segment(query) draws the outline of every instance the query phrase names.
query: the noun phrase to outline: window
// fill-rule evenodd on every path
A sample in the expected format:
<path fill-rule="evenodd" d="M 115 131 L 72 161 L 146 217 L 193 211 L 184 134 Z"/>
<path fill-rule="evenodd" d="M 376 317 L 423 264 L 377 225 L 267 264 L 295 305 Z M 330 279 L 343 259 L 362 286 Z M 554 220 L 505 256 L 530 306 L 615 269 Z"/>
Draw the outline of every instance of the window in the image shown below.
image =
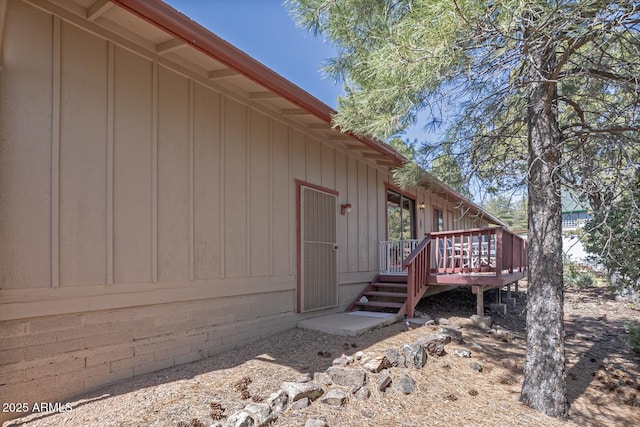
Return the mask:
<path fill-rule="evenodd" d="M 387 240 L 400 240 L 413 239 L 415 236 L 415 201 L 403 195 L 391 190 L 387 190 Z"/>
<path fill-rule="evenodd" d="M 437 232 L 440 231 L 444 231 L 444 219 L 442 210 L 434 209 L 434 223 L 433 230 Z"/>

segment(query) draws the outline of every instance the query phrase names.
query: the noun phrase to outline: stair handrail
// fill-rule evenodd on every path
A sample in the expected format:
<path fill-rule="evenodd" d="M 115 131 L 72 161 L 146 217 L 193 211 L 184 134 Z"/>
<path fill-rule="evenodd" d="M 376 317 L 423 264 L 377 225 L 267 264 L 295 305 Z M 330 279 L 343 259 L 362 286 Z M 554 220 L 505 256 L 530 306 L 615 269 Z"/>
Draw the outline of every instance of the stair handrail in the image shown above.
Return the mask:
<path fill-rule="evenodd" d="M 407 306 L 406 313 L 408 317 L 413 317 L 414 313 L 415 307 L 426 290 L 431 263 L 431 238 L 428 233 L 424 238 L 407 257 L 403 262 L 403 270 L 407 268 Z"/>

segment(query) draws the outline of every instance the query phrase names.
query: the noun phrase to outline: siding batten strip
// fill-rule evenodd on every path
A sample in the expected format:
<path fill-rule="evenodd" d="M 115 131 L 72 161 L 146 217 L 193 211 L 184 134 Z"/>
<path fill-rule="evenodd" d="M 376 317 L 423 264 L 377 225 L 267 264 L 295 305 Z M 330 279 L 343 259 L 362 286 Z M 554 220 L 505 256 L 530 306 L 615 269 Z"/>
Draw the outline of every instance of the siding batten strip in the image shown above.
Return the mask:
<path fill-rule="evenodd" d="M 3 50 L 4 30 L 6 18 L 6 13 L 8 0 L 0 0 L 0 71 L 2 71 L 2 60 L 3 56 L 2 54 Z"/>
<path fill-rule="evenodd" d="M 246 157 L 245 158 L 246 188 L 245 192 L 246 196 L 246 212 L 248 213 L 246 216 L 246 242 L 245 271 L 251 277 L 253 273 L 252 269 L 251 242 L 252 231 L 251 227 L 252 219 L 251 215 L 252 209 L 251 172 L 252 127 L 252 118 L 251 110 L 246 106 L 244 106 L 244 121 L 246 129 L 245 136 Z"/>
<path fill-rule="evenodd" d="M 51 287 L 58 287 L 60 284 L 60 273 L 59 275 L 60 263 L 59 243 L 60 237 L 60 136 L 61 106 L 61 22 L 59 17 L 53 17 L 52 90 L 51 156 Z"/>
<path fill-rule="evenodd" d="M 219 177 L 218 206 L 223 207 L 225 202 L 224 198 L 225 196 L 224 190 L 225 188 L 225 165 L 224 161 L 226 140 L 225 135 L 225 96 L 223 95 L 219 97 L 219 138 L 220 142 L 219 147 Z M 219 218 L 219 228 L 220 236 L 218 244 L 219 244 L 220 262 L 220 278 L 226 278 L 225 263 L 225 210 L 221 207 Z"/>
<path fill-rule="evenodd" d="M 273 231 L 274 227 L 273 220 L 274 216 L 273 211 L 273 139 L 274 141 L 273 132 L 273 121 L 269 116 L 268 121 L 268 180 L 269 184 L 268 189 L 268 200 L 269 206 L 267 210 L 268 217 L 268 232 L 269 246 L 273 248 Z M 273 257 L 273 250 L 268 251 L 269 263 L 269 275 L 273 276 L 274 272 Z"/>
<path fill-rule="evenodd" d="M 194 124 L 194 116 L 195 112 L 194 81 L 190 78 L 188 81 L 189 98 L 188 103 L 189 107 L 188 118 L 188 133 L 189 179 L 189 205 L 188 209 L 189 231 L 188 264 L 189 262 L 189 280 L 193 281 L 195 276 L 194 249 L 195 251 L 195 227 L 194 182 L 195 178 L 194 157 L 194 135 L 195 131 Z"/>
<path fill-rule="evenodd" d="M 158 101 L 158 73 L 158 62 L 152 61 L 152 101 L 151 158 L 151 188 L 152 192 L 151 199 L 151 247 L 152 251 L 151 258 L 151 263 L 152 283 L 158 282 Z"/>
<path fill-rule="evenodd" d="M 115 86 L 114 82 L 115 52 L 114 43 L 108 42 L 107 75 L 107 112 L 106 159 L 107 163 L 106 168 L 107 173 L 106 186 L 106 253 L 106 264 L 107 284 L 111 285 L 114 281 L 114 214 L 114 106 Z"/>

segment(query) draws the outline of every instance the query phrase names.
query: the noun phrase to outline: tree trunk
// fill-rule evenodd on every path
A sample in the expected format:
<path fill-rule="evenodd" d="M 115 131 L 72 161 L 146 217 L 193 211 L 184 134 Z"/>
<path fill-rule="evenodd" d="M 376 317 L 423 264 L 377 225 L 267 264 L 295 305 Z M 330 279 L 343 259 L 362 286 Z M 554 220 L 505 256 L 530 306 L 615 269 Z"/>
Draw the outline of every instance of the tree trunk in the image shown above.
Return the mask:
<path fill-rule="evenodd" d="M 528 192 L 529 199 L 528 264 L 527 345 L 521 401 L 529 406 L 550 416 L 566 417 L 568 409 L 566 394 L 565 352 L 565 334 L 563 320 L 562 227 L 559 169 L 561 155 L 560 146 L 560 132 L 557 121 L 556 90 L 555 82 L 546 79 L 555 65 L 555 53 L 545 40 L 536 40 L 528 44 L 527 82 L 529 106 L 528 117 L 528 137 L 529 159 Z"/>

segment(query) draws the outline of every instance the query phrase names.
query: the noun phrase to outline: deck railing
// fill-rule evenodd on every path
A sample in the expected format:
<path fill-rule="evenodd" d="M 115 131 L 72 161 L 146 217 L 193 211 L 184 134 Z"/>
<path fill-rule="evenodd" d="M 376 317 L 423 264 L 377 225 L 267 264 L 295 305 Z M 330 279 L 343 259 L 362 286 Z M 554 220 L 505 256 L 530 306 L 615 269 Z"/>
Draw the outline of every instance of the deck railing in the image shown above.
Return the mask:
<path fill-rule="evenodd" d="M 436 232 L 430 234 L 433 243 L 434 251 L 432 259 L 432 272 L 440 274 L 481 273 L 490 272 L 500 276 L 504 272 L 524 271 L 526 267 L 526 243 L 524 239 L 500 227 Z"/>
<path fill-rule="evenodd" d="M 403 266 L 402 265 L 407 256 L 413 251 L 420 241 L 416 239 L 404 239 L 406 240 L 388 241 L 381 241 L 379 253 L 380 255 L 380 274 L 404 274 Z"/>
<path fill-rule="evenodd" d="M 431 255 L 432 241 L 428 235 L 417 245 L 409 256 L 403 262 L 403 269 L 407 269 L 407 301 L 406 305 L 407 309 L 406 313 L 409 317 L 413 317 L 413 310 L 425 292 L 426 290 L 431 268 Z"/>

